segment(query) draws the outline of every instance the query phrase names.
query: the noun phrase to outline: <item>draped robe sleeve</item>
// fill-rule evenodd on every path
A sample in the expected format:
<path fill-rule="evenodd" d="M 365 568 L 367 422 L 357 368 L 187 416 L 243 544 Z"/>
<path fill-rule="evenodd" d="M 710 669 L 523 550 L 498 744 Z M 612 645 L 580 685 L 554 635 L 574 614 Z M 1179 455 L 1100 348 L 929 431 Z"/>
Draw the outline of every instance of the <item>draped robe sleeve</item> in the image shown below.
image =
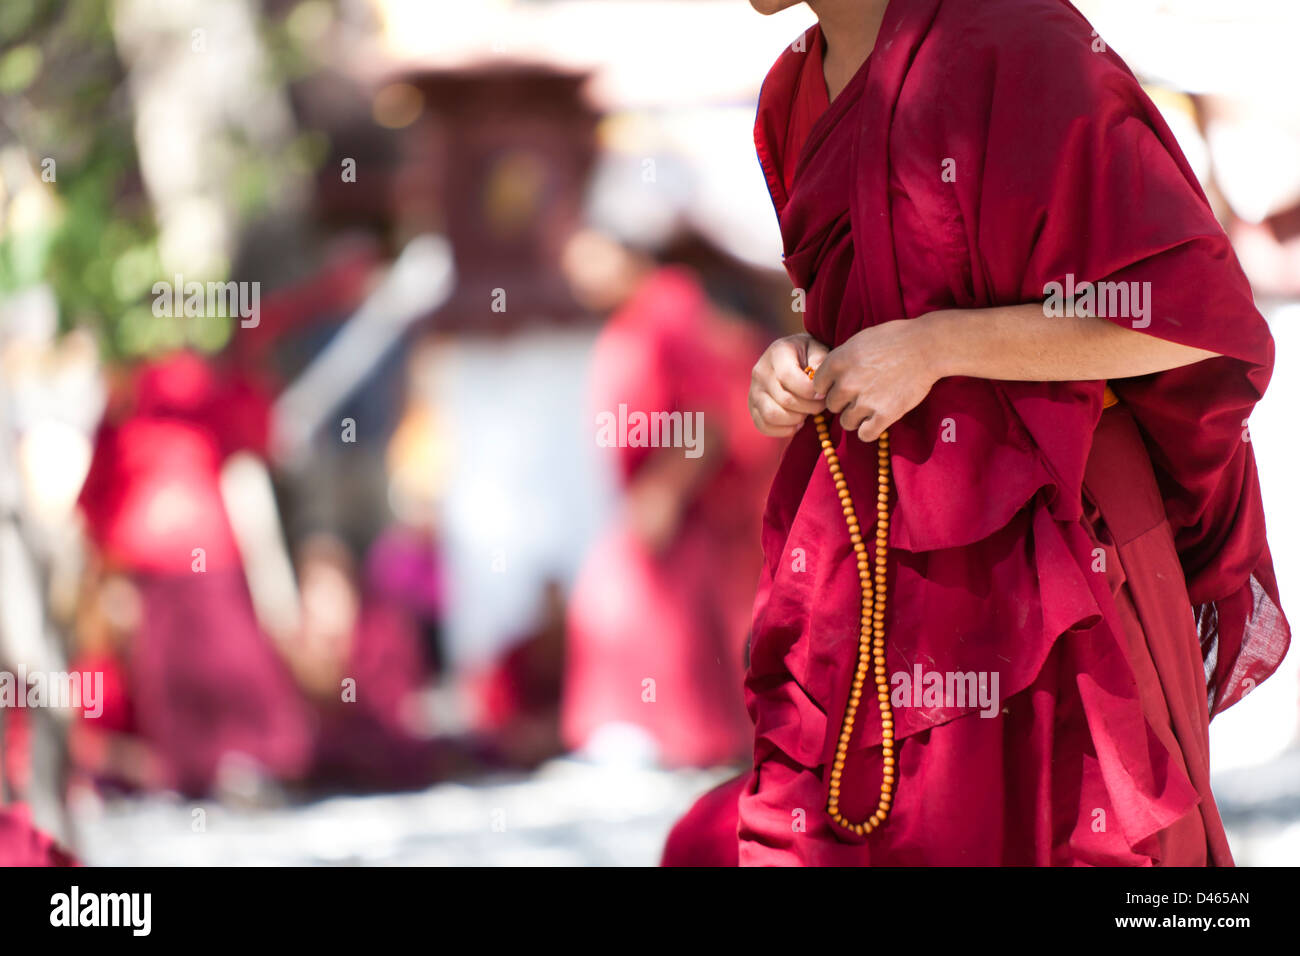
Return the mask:
<path fill-rule="evenodd" d="M 907 125 L 899 154 L 953 160 L 951 184 L 904 163 L 904 180 L 914 186 L 950 254 L 953 297 L 971 306 L 1035 301 L 1071 285 L 1139 292 L 1145 307 L 1117 309 L 1098 295 L 1091 311 L 1122 326 L 1223 356 L 1165 372 L 1110 383 L 1137 420 L 1153 462 L 1196 613 L 1205 658 L 1211 713 L 1220 713 L 1274 671 L 1290 639 L 1275 583 L 1247 418 L 1267 386 L 1274 360 L 1273 340 L 1225 235 L 1167 125 L 1128 69 L 1068 4 L 1050 0 L 947 4 L 909 76 L 941 77 L 926 100 L 900 98 L 902 110 L 926 105 L 930 121 Z M 1102 383 L 1005 383 L 999 387 L 1050 466 L 1065 475 L 1080 467 L 1081 430 L 1061 428 L 1060 405 L 1070 402 L 1092 414 Z M 958 39 L 949 31 L 960 11 L 963 28 Z"/>

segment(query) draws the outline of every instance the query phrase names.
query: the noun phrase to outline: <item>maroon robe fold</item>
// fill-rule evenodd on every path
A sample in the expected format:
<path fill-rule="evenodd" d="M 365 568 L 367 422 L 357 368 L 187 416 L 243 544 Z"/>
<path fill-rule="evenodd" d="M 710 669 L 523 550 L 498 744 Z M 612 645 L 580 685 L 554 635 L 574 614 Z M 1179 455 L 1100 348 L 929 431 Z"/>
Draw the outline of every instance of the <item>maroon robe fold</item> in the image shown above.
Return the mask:
<path fill-rule="evenodd" d="M 660 865 L 664 867 L 733 867 L 738 865 L 737 827 L 738 799 L 750 784 L 748 772 L 730 778 L 702 795 L 674 825 L 666 839 Z"/>
<path fill-rule="evenodd" d="M 948 377 L 891 429 L 894 482 L 886 627 L 900 778 L 889 822 L 865 839 L 835 828 L 826 816 L 826 763 L 832 758 L 856 657 L 860 591 L 840 506 L 810 423 L 792 440 L 770 491 L 763 531 L 764 568 L 756 601 L 747 700 L 756 728 L 754 779 L 740 803 L 741 863 L 1187 864 L 1232 862 L 1208 785 L 1208 720 L 1277 668 L 1290 637 L 1274 583 L 1246 418 L 1267 384 L 1274 358 L 1271 337 L 1230 247 L 1170 132 L 1127 68 L 1063 0 L 917 0 L 889 5 L 873 54 L 833 103 L 827 104 L 817 26 L 773 65 L 761 94 L 754 138 L 782 227 L 787 270 L 807 295 L 806 329 L 833 348 L 869 325 L 938 310 L 1043 301 L 1052 283 L 1137 282 L 1148 308 L 1104 315 L 1117 323 L 1222 355 L 1182 369 L 1110 383 L 1122 404 L 1102 413 L 1104 382 L 1015 383 Z M 880 723 L 872 709 L 855 725 L 841 802 L 856 820 L 873 810 L 880 778 Z M 997 679 L 997 707 L 903 693 L 903 679 L 922 672 Z M 833 425 L 832 433 L 855 502 L 873 499 L 876 450 Z"/>

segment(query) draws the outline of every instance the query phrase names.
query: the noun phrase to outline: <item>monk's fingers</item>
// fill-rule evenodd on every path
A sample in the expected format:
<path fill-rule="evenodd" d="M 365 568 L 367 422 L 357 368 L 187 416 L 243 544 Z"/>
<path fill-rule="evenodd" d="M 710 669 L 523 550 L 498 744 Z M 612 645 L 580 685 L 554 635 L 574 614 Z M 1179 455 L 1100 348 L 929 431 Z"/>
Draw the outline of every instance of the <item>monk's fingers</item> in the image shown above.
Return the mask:
<path fill-rule="evenodd" d="M 757 399 L 763 393 L 758 380 L 756 371 L 748 396 L 747 405 L 752 419 L 756 426 L 763 430 L 764 424 L 759 408 Z"/>
<path fill-rule="evenodd" d="M 830 353 L 830 349 L 822 343 L 810 337 L 808 343 L 804 364 L 811 367 L 815 370 L 824 364 L 825 360 Z"/>
<path fill-rule="evenodd" d="M 786 410 L 796 412 L 802 415 L 816 414 L 822 411 L 824 407 L 824 402 L 810 398 L 803 397 L 785 388 L 780 382 L 770 392 L 778 404 Z M 805 375 L 804 382 L 809 381 Z"/>
<path fill-rule="evenodd" d="M 751 395 L 750 409 L 756 423 L 770 427 L 797 427 L 802 424 L 805 416 L 797 412 L 785 409 L 769 393 L 761 392 Z"/>
<path fill-rule="evenodd" d="M 797 345 L 790 341 L 789 347 L 775 351 L 772 356 L 774 378 L 783 390 L 796 397 L 808 401 L 816 401 L 817 392 L 804 367 L 805 359 Z"/>
<path fill-rule="evenodd" d="M 788 438 L 794 435 L 800 430 L 800 426 L 786 426 L 782 427 L 774 426 L 770 426 L 762 429 L 763 434 L 769 437 L 782 438 Z"/>
<path fill-rule="evenodd" d="M 831 352 L 826 346 L 814 339 L 809 338 L 801 370 L 806 376 L 810 368 L 814 374 L 809 378 L 814 396 L 818 401 L 823 400 L 828 389 L 831 378 L 830 370 L 826 369 L 826 374 L 821 374 Z"/>
<path fill-rule="evenodd" d="M 852 405 L 861 393 L 861 388 L 844 378 L 844 377 L 831 379 L 825 395 L 825 406 L 830 413 L 838 414 L 842 413 Z"/>
<path fill-rule="evenodd" d="M 840 416 L 840 423 L 846 432 L 856 431 L 876 414 L 875 410 L 863 400 L 859 399 L 853 401 L 845 408 Z"/>
<path fill-rule="evenodd" d="M 887 413 L 879 412 L 861 423 L 857 430 L 858 437 L 864 442 L 870 443 L 876 441 L 885 430 L 891 425 L 896 418 Z"/>
<path fill-rule="evenodd" d="M 811 381 L 814 394 L 824 396 L 827 400 L 828 408 L 830 398 L 834 391 L 840 372 L 838 364 L 834 358 L 828 354 L 815 367 L 815 374 Z"/>

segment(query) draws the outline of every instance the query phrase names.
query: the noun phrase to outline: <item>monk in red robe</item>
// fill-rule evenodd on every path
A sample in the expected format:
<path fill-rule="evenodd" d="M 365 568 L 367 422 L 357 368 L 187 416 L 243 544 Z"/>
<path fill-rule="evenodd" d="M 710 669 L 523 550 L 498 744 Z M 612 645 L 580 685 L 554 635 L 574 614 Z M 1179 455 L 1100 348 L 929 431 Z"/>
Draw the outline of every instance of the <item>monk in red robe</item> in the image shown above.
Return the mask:
<path fill-rule="evenodd" d="M 754 432 L 742 400 L 743 384 L 763 345 L 748 325 L 715 309 L 697 277 L 681 266 L 647 267 L 603 330 L 592 355 L 592 404 L 602 453 L 613 456 L 624 491 L 626 514 L 593 548 L 574 587 L 570 606 L 561 730 L 568 747 L 601 750 L 611 728 L 618 728 L 619 740 L 636 739 L 669 766 L 707 766 L 743 758 L 751 736 L 741 691 L 753 579 L 759 567 L 754 543 L 765 486 L 774 461 L 771 446 Z M 636 423 L 664 413 L 677 416 L 682 447 L 668 446 Z"/>
<path fill-rule="evenodd" d="M 565 751 L 559 727 L 565 660 L 567 606 L 562 584 L 552 579 L 544 585 L 543 606 L 537 624 L 527 635 L 515 642 L 469 681 L 470 695 L 476 712 L 473 718 L 474 729 L 483 737 L 483 748 L 493 761 L 515 767 L 534 768 Z"/>
<path fill-rule="evenodd" d="M 1273 342 L 1230 247 L 1172 134 L 1127 67 L 1064 0 L 809 0 L 819 19 L 772 67 L 761 92 L 754 137 L 783 233 L 787 271 L 806 298 L 805 333 L 772 343 L 754 370 L 749 407 L 761 432 L 790 440 L 767 503 L 746 696 L 756 735 L 752 779 L 738 800 L 741 865 L 1231 865 L 1232 859 L 1209 783 L 1208 721 L 1274 671 L 1290 640 L 1271 565 L 1247 419 L 1272 373 Z M 884 634 L 884 660 L 856 678 L 858 657 L 874 662 L 875 634 Z M 752 0 L 764 13 L 791 5 L 790 0 Z M 812 419 L 821 414 L 830 430 L 823 445 Z M 849 701 L 864 705 L 847 723 Z"/>
<path fill-rule="evenodd" d="M 221 488 L 222 463 L 237 450 L 264 450 L 269 406 L 245 381 L 226 379 L 197 354 L 180 352 L 140 365 L 126 388 L 117 394 L 96 438 L 95 451 L 80 501 L 90 539 L 107 573 L 122 573 L 139 591 L 140 625 L 127 657 L 128 685 L 136 729 L 157 755 L 167 785 L 188 795 L 204 795 L 218 783 L 218 770 L 233 757 L 238 767 L 252 761 L 265 775 L 282 780 L 298 779 L 308 766 L 311 742 L 307 715 L 289 670 L 256 618 Z"/>
<path fill-rule="evenodd" d="M 419 789 L 438 777 L 442 744 L 418 732 L 419 698 L 429 672 L 414 621 L 385 594 L 364 591 L 344 541 L 326 532 L 307 537 L 297 548 L 297 569 L 302 611 L 300 632 L 293 638 L 290 660 L 299 684 L 309 697 L 315 722 L 315 745 L 310 780 L 316 786 L 354 791 Z"/>

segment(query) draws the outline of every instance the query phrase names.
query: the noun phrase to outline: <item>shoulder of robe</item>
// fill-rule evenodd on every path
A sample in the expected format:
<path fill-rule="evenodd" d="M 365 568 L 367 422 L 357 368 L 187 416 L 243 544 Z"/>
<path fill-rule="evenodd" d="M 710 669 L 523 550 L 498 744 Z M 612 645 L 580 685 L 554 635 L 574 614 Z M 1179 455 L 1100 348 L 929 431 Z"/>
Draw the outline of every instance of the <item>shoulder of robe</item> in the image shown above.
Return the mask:
<path fill-rule="evenodd" d="M 1138 102 L 1141 86 L 1123 61 L 1099 37 L 1090 23 L 1064 0 L 945 0 L 927 39 L 934 43 L 935 62 L 945 64 L 946 87 L 958 97 L 1015 91 L 1016 109 L 1026 112 L 1049 110 L 1061 117 L 1086 113 L 1095 116 L 1099 106 Z"/>

